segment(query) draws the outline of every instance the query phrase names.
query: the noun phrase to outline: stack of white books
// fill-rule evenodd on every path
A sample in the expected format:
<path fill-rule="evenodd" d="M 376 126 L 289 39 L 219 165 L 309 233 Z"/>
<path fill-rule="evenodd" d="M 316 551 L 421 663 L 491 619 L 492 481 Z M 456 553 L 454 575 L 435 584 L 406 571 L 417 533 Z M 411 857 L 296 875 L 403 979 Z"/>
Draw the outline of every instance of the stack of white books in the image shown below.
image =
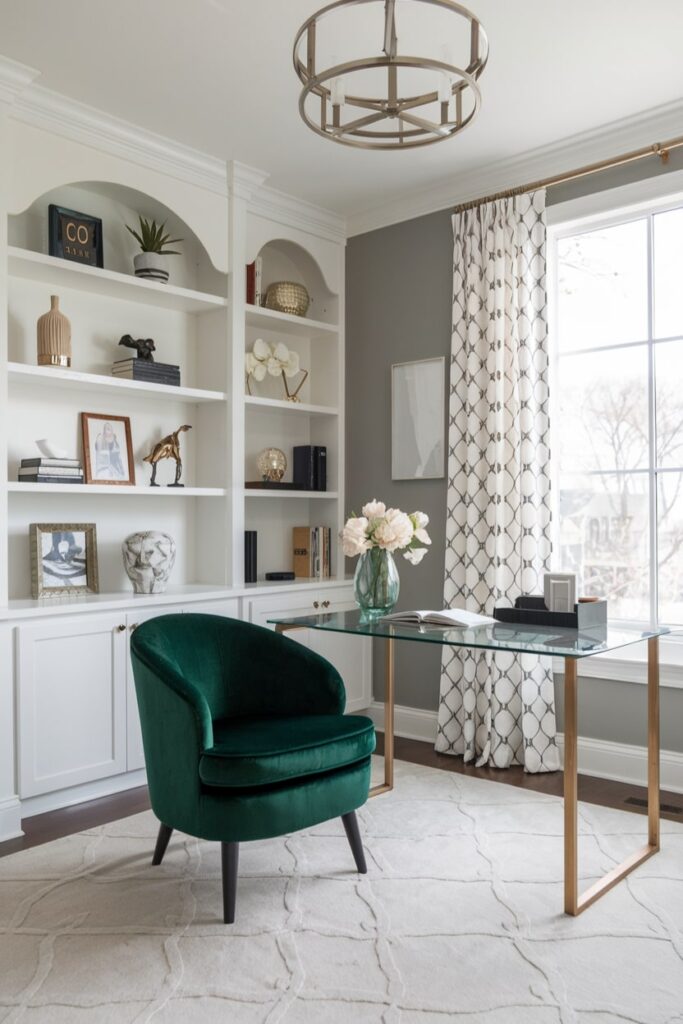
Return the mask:
<path fill-rule="evenodd" d="M 36 457 L 37 458 L 22 459 L 18 473 L 19 482 L 42 483 L 82 483 L 84 479 L 82 466 L 80 460 L 76 459 L 60 458 Z"/>

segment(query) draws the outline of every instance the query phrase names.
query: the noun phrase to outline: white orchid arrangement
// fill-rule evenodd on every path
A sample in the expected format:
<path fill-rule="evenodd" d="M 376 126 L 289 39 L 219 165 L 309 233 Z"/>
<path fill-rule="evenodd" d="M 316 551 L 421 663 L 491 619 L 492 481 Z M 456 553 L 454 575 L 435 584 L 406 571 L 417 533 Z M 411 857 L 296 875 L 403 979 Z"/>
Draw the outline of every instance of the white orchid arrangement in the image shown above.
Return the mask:
<path fill-rule="evenodd" d="M 287 382 L 287 378 L 292 378 L 301 372 L 299 353 L 290 350 L 283 342 L 279 342 L 273 346 L 258 337 L 253 345 L 252 351 L 246 354 L 247 391 L 251 395 L 250 381 L 252 377 L 258 382 L 263 381 L 267 375 L 282 376 L 284 383 L 286 396 L 289 401 L 299 401 L 297 395 L 309 373 L 303 370 L 304 375 L 294 393 L 290 392 Z"/>
<path fill-rule="evenodd" d="M 378 548 L 392 552 L 401 550 L 405 558 L 413 565 L 419 564 L 426 553 L 431 540 L 426 530 L 429 520 L 427 514 L 417 511 L 409 515 L 395 508 L 387 509 L 384 503 L 374 499 L 363 506 L 361 517 L 351 516 L 347 521 L 342 532 L 342 545 L 344 553 L 347 557 L 354 557 L 374 548 Z"/>
<path fill-rule="evenodd" d="M 248 376 L 253 378 L 257 381 L 263 381 L 267 374 L 277 377 L 284 373 L 286 377 L 292 377 L 300 372 L 300 361 L 298 353 L 289 350 L 285 343 L 279 342 L 273 346 L 258 337 L 254 343 L 252 351 L 246 354 L 246 371 Z"/>

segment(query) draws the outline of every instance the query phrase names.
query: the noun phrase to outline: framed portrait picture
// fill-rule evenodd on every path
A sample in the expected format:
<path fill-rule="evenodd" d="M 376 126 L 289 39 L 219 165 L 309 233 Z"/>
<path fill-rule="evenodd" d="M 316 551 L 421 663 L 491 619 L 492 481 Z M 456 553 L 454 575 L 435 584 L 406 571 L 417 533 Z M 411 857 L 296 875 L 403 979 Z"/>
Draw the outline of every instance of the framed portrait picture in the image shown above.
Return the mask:
<path fill-rule="evenodd" d="M 392 480 L 442 478 L 445 473 L 445 356 L 431 359 L 392 365 Z"/>
<path fill-rule="evenodd" d="M 96 526 L 91 523 L 59 523 L 37 524 L 29 525 L 32 593 L 32 598 L 97 593 L 99 589 L 97 559 Z"/>
<path fill-rule="evenodd" d="M 129 417 L 82 412 L 81 417 L 85 480 L 86 484 L 135 485 L 135 471 L 130 423 Z"/>
<path fill-rule="evenodd" d="M 64 208 L 53 204 L 49 204 L 49 255 L 101 268 L 103 263 L 102 220 L 93 216 Z"/>

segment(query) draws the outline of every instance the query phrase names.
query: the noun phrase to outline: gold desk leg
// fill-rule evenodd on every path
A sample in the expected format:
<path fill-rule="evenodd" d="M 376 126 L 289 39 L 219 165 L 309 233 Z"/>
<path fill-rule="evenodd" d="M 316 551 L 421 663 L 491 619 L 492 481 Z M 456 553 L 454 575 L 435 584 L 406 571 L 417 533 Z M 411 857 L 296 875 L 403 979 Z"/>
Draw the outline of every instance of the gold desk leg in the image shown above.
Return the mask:
<path fill-rule="evenodd" d="M 660 746 L 659 637 L 653 637 L 648 640 L 648 842 L 654 854 L 660 847 Z"/>
<path fill-rule="evenodd" d="M 385 693 L 384 714 L 385 718 L 384 741 L 384 783 L 375 786 L 370 789 L 369 796 L 373 797 L 391 791 L 393 787 L 394 755 L 394 639 L 390 636 L 386 641 L 385 686 Z"/>
<path fill-rule="evenodd" d="M 576 663 L 574 659 L 565 658 L 565 759 L 564 778 L 565 822 L 565 913 L 576 917 L 595 902 L 633 870 L 656 853 L 660 849 L 659 766 L 660 761 L 659 664 L 659 643 L 657 637 L 648 638 L 648 843 L 614 868 L 579 897 L 578 892 L 577 825 L 577 722 Z"/>
<path fill-rule="evenodd" d="M 564 908 L 566 914 L 577 915 L 578 881 L 578 780 L 577 749 L 577 668 L 576 659 L 566 657 L 564 668 L 565 689 L 564 712 L 565 719 L 564 728 Z"/>

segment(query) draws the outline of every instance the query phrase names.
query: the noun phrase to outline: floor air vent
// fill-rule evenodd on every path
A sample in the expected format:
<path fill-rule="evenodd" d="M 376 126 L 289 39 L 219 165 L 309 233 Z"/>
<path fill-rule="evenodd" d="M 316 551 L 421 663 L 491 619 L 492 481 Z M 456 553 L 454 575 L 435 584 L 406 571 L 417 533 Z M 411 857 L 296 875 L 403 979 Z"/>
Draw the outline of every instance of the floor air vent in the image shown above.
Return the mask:
<path fill-rule="evenodd" d="M 662 812 L 683 815 L 683 807 L 661 802 L 660 809 Z M 647 809 L 647 799 L 634 797 L 630 797 L 625 800 L 626 804 L 633 805 Z"/>

